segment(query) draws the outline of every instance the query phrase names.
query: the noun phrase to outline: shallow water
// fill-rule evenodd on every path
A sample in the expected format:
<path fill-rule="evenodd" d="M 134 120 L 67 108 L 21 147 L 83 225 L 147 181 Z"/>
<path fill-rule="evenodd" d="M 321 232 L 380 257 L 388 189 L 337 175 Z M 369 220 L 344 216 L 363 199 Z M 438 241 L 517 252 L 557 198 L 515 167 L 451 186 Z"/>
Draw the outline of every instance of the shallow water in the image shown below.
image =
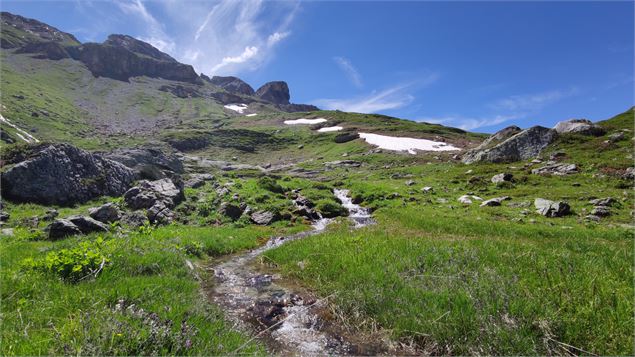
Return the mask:
<path fill-rule="evenodd" d="M 264 252 L 291 241 L 307 237 L 322 232 L 333 219 L 320 218 L 312 224 L 313 230 L 285 237 L 272 238 L 263 246 L 244 254 L 235 256 L 213 268 L 216 280 L 210 294 L 214 301 L 222 307 L 228 317 L 243 328 L 255 330 L 259 339 L 266 342 L 272 353 L 290 355 L 311 355 L 376 354 L 380 352 L 375 342 L 370 344 L 356 342 L 354 337 L 345 336 L 342 329 L 330 315 L 327 299 L 317 299 L 304 289 L 280 278 L 260 271 L 253 261 Z M 333 192 L 349 212 L 349 216 L 356 229 L 373 223 L 369 210 L 354 204 L 348 196 L 349 190 L 337 190 Z"/>

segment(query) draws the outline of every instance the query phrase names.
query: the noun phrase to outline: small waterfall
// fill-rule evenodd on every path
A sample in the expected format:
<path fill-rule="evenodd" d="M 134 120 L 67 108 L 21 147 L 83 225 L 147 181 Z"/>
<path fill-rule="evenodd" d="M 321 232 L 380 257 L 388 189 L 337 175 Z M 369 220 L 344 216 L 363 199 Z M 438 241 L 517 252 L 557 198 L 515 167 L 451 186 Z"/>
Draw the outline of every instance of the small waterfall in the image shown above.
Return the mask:
<path fill-rule="evenodd" d="M 349 197 L 350 191 L 345 189 L 334 189 L 334 193 L 337 198 L 341 201 L 343 207 L 347 209 L 349 213 L 349 219 L 353 220 L 356 228 L 358 228 L 374 223 L 369 209 L 365 208 L 353 203 L 351 197 Z"/>

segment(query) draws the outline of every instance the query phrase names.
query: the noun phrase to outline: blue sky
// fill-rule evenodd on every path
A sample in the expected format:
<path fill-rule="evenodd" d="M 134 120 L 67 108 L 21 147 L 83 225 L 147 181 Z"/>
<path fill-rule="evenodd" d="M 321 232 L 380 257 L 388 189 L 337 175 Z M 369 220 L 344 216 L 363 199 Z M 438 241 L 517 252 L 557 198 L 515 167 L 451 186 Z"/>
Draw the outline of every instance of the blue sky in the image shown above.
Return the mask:
<path fill-rule="evenodd" d="M 322 108 L 381 113 L 413 120 L 435 122 L 475 131 L 490 132 L 512 124 L 527 127 L 533 125 L 553 126 L 557 121 L 570 118 L 605 119 L 634 105 L 633 80 L 634 2 L 548 2 L 544 1 L 456 2 L 363 2 L 207 1 L 40 1 L 34 2 L 4 0 L 1 9 L 37 19 L 76 35 L 81 42 L 102 41 L 111 33 L 125 33 L 147 41 L 185 63 L 193 64 L 196 70 L 211 75 L 237 75 L 256 88 L 269 80 L 284 80 L 290 83 L 292 102 L 316 104 Z"/>

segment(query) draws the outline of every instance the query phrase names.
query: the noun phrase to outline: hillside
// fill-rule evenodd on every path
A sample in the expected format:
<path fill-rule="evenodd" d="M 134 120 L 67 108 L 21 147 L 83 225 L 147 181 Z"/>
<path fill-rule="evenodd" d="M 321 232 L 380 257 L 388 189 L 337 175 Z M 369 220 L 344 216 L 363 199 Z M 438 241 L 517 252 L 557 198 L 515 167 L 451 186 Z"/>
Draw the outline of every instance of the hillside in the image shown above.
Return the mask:
<path fill-rule="evenodd" d="M 633 271 L 634 165 L 634 108 L 597 123 L 582 119 L 563 120 L 553 128 L 511 126 L 491 135 L 382 115 L 323 110 L 310 105 L 293 104 L 287 83 L 277 80 L 255 89 L 237 77 L 206 76 L 144 42 L 123 34 L 110 35 L 103 43 L 80 43 L 74 36 L 40 22 L 3 12 L 0 36 L 0 122 L 2 193 L 0 207 L 1 355 L 579 355 L 630 355 L 633 350 L 634 303 Z"/>

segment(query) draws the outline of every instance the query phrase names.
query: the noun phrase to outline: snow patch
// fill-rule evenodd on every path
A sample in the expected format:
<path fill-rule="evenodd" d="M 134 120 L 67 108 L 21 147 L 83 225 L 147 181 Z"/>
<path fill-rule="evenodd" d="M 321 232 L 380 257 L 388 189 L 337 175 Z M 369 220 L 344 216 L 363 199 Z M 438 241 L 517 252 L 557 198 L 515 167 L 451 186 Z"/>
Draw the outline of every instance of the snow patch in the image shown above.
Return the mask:
<path fill-rule="evenodd" d="M 343 130 L 343 127 L 339 126 L 335 126 L 331 127 L 326 127 L 318 129 L 318 132 L 331 132 Z"/>
<path fill-rule="evenodd" d="M 241 114 L 247 109 L 248 105 L 240 103 L 236 104 L 232 104 L 224 105 L 224 108 L 237 112 Z"/>
<path fill-rule="evenodd" d="M 290 120 L 286 120 L 285 119 L 284 124 L 288 125 L 309 124 L 315 124 L 322 123 L 327 121 L 327 119 L 323 118 L 310 119 L 302 118 L 300 119 Z"/>
<path fill-rule="evenodd" d="M 257 113 L 253 113 L 251 114 L 247 114 L 246 117 L 252 117 L 258 115 Z"/>
<path fill-rule="evenodd" d="M 420 139 L 405 137 L 394 137 L 369 133 L 359 133 L 360 137 L 364 139 L 369 144 L 377 146 L 383 149 L 397 151 L 406 151 L 411 154 L 416 154 L 416 150 L 427 151 L 443 151 L 462 150 L 453 146 L 443 142 L 438 142 L 425 139 Z"/>
<path fill-rule="evenodd" d="M 35 143 L 40 142 L 39 140 L 30 134 L 9 121 L 9 120 L 5 118 L 0 114 L 0 122 L 9 126 L 15 129 L 16 130 L 16 134 L 19 138 L 28 143 Z"/>

